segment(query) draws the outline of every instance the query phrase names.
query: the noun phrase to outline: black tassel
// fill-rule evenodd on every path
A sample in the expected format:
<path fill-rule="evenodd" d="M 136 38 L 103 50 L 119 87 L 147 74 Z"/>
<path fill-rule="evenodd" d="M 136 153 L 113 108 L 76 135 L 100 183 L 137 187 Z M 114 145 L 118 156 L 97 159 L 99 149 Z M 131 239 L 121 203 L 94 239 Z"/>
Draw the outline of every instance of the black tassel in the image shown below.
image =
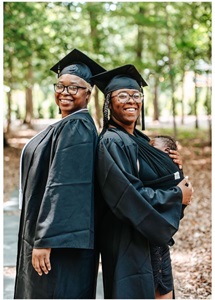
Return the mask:
<path fill-rule="evenodd" d="M 61 114 L 61 109 L 59 107 L 59 114 Z"/>
<path fill-rule="evenodd" d="M 60 75 L 60 63 L 58 66 L 58 79 Z"/>
<path fill-rule="evenodd" d="M 143 96 L 142 105 L 141 111 L 142 121 L 142 130 L 145 130 L 145 121 L 144 106 L 144 98 Z M 142 87 L 141 86 L 141 91 L 144 96 L 144 92 Z"/>
<path fill-rule="evenodd" d="M 145 121 L 144 108 L 144 101 L 142 101 L 142 107 L 141 111 L 142 119 L 142 130 L 145 130 Z"/>

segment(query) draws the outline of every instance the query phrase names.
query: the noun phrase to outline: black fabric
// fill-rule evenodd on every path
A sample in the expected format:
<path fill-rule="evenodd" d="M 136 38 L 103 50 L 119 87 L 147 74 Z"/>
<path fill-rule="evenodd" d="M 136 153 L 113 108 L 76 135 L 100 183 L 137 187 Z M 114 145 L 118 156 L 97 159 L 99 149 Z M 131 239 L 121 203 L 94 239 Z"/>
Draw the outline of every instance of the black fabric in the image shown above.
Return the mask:
<path fill-rule="evenodd" d="M 135 79 L 132 78 L 125 75 L 117 75 L 112 79 L 106 87 L 104 91 L 105 94 L 107 94 L 113 91 L 125 88 L 128 89 L 133 89 L 140 90 L 140 86 Z"/>
<path fill-rule="evenodd" d="M 147 84 L 135 67 L 135 66 L 129 64 L 107 71 L 103 72 L 92 77 L 92 80 L 97 86 L 104 94 L 105 95 L 116 90 L 125 88 L 128 89 L 134 89 L 141 90 L 141 87 L 147 86 Z"/>
<path fill-rule="evenodd" d="M 135 141 L 138 146 L 138 152 L 144 163 L 140 169 L 140 177 L 144 178 L 143 183 L 145 187 L 150 187 L 154 189 L 161 189 L 166 190 L 172 187 L 177 185 L 183 178 L 183 172 L 178 167 L 172 160 L 169 155 L 160 150 L 155 148 L 148 143 L 149 138 L 146 135 L 135 129 L 134 134 L 136 135 L 131 135 L 127 133 L 124 129 L 111 119 L 110 118 L 109 124 L 115 126 L 122 131 L 129 135 L 131 139 Z M 168 245 L 172 246 L 175 243 L 172 237 L 166 246 L 158 246 L 150 244 L 150 249 L 152 262 L 152 266 L 154 277 L 155 288 L 159 290 L 162 295 L 167 293 L 173 290 L 173 279 L 170 255 Z M 143 174 L 145 169 L 146 165 L 149 165 L 154 172 L 154 173 L 158 175 L 158 178 L 151 180 L 147 180 L 148 178 Z M 185 205 L 182 205 L 181 218 L 183 218 L 184 213 Z M 119 136 L 120 135 L 120 131 L 118 131 Z M 175 179 L 175 174 L 177 176 Z"/>
<path fill-rule="evenodd" d="M 157 290 L 158 289 L 161 295 L 163 295 L 173 291 L 174 288 L 173 283 L 173 279 L 171 261 L 169 247 L 168 245 L 157 247 L 150 245 L 151 259 L 153 272 L 155 289 Z"/>
<path fill-rule="evenodd" d="M 147 163 L 145 163 L 139 154 L 138 150 L 138 146 L 128 134 L 116 128 L 110 128 L 105 132 L 103 132 L 99 143 L 97 165 L 97 175 L 102 195 L 100 199 L 102 210 L 100 225 L 100 242 L 102 261 L 105 298 L 138 299 L 153 299 L 155 296 L 155 289 L 151 262 L 149 242 L 159 246 L 165 246 L 178 229 L 182 204 L 182 194 L 180 188 L 174 187 L 167 190 L 154 190 L 143 185 L 144 178 L 157 179 L 158 176 Z M 140 177 L 137 160 L 141 162 L 141 169 L 144 164 L 143 178 Z M 148 139 L 145 135 L 145 142 L 148 143 Z"/>
<path fill-rule="evenodd" d="M 135 128 L 134 131 L 134 135 L 129 134 L 125 129 L 115 122 L 114 122 L 112 118 L 109 120 L 109 124 L 114 126 L 120 130 L 116 132 L 120 135 L 122 131 L 129 136 L 138 146 L 138 152 L 140 156 L 144 161 L 157 175 L 159 177 L 151 181 L 144 180 L 143 184 L 146 186 L 160 188 L 169 188 L 173 186 L 178 184 L 183 178 L 183 172 L 179 169 L 177 164 L 175 164 L 168 154 L 156 148 L 149 144 L 150 139 L 144 134 Z M 174 173 L 178 172 L 178 178 L 175 179 Z"/>
<path fill-rule="evenodd" d="M 67 258 L 60 257 L 55 264 L 55 250 L 51 252 L 51 263 L 53 268 L 49 275 L 38 276 L 31 263 L 32 248 L 46 248 L 59 249 L 63 248 L 82 250 L 89 251 L 89 260 L 85 270 L 89 283 L 96 280 L 95 268 L 98 263 L 94 239 L 95 226 L 94 221 L 94 167 L 96 148 L 98 140 L 97 132 L 91 116 L 86 112 L 81 111 L 71 115 L 48 127 L 32 139 L 23 150 L 22 169 L 22 178 L 23 200 L 19 230 L 15 290 L 15 298 L 23 299 L 31 297 L 45 299 L 55 297 L 50 295 L 54 290 L 66 285 L 71 285 L 70 292 L 73 284 L 70 280 L 71 276 L 77 276 L 69 266 L 74 259 L 73 255 L 74 251 L 69 252 L 67 272 L 65 263 L 61 270 L 67 274 L 71 272 L 66 282 L 62 282 L 60 277 L 56 278 L 60 261 Z M 75 298 L 83 289 L 82 277 L 78 277 L 80 282 L 74 288 L 75 294 L 60 294 L 60 298 Z M 81 253 L 79 261 L 80 267 L 83 263 Z M 82 257 L 85 261 L 87 253 Z M 89 298 L 93 297 L 90 292 Z"/>
<path fill-rule="evenodd" d="M 85 80 L 86 82 L 91 83 L 90 78 L 91 80 L 92 74 L 89 68 L 84 64 L 80 63 L 75 63 L 77 64 L 73 64 L 66 67 L 59 73 L 59 77 L 64 74 L 68 74 L 75 75 Z"/>
<path fill-rule="evenodd" d="M 49 69 L 58 74 L 58 77 L 62 75 L 63 74 L 72 74 L 77 76 L 83 79 L 92 85 L 93 85 L 91 78 L 92 76 L 105 71 L 106 70 L 78 49 L 74 49 L 69 53 L 52 67 L 53 68 Z"/>

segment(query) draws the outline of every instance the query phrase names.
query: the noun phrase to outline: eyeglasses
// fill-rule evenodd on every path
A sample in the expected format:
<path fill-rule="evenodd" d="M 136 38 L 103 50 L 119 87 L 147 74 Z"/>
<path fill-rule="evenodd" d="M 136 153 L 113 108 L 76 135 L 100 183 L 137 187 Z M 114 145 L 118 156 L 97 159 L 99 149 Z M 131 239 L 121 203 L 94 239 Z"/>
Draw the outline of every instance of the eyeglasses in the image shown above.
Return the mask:
<path fill-rule="evenodd" d="M 76 85 L 65 86 L 61 84 L 54 84 L 54 89 L 56 93 L 62 93 L 66 88 L 67 93 L 71 94 L 72 95 L 76 95 L 78 91 L 78 89 L 87 89 L 87 87 L 75 86 Z"/>
<path fill-rule="evenodd" d="M 138 92 L 136 92 L 131 95 L 127 92 L 121 92 L 116 95 L 115 95 L 110 98 L 117 97 L 117 100 L 121 103 L 127 103 L 131 97 L 136 103 L 141 103 L 144 97 L 144 95 L 142 93 Z"/>

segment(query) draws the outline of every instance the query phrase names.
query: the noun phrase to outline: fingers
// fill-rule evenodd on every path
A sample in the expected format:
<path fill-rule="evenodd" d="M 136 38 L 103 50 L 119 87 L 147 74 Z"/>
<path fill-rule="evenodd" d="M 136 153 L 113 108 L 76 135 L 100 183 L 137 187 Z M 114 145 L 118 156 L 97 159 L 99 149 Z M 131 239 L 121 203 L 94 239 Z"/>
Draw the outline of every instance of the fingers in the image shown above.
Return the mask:
<path fill-rule="evenodd" d="M 32 264 L 35 270 L 38 274 L 38 275 L 42 276 L 42 270 L 41 270 L 39 261 L 35 256 L 34 259 L 32 255 Z"/>
<path fill-rule="evenodd" d="M 51 269 L 50 256 L 51 248 L 48 248 L 44 249 L 33 249 L 32 254 L 32 264 L 35 270 L 38 274 L 40 276 L 42 276 L 43 272 L 44 274 L 48 274 Z"/>
<path fill-rule="evenodd" d="M 188 181 L 188 177 L 186 178 L 185 178 L 177 185 L 181 188 L 183 197 L 182 198 L 182 204 L 186 205 L 190 205 L 191 203 L 192 198 L 194 190 L 191 183 Z"/>
<path fill-rule="evenodd" d="M 193 195 L 194 190 L 191 183 L 187 181 L 185 184 L 185 186 L 186 186 L 190 189 L 189 193 L 187 197 L 188 197 L 187 204 L 187 205 L 191 205 L 192 201 Z M 186 175 L 185 180 L 188 180 L 188 178 Z"/>
<path fill-rule="evenodd" d="M 44 261 L 46 266 L 47 272 L 47 273 L 51 270 L 51 266 L 50 259 L 49 257 L 45 257 L 45 261 Z"/>
<path fill-rule="evenodd" d="M 176 150 L 169 150 L 169 154 L 170 158 L 172 158 L 174 162 L 174 163 L 178 164 L 180 170 L 181 168 L 182 170 L 182 160 L 178 151 Z"/>
<path fill-rule="evenodd" d="M 175 159 L 173 159 L 174 163 L 178 164 L 179 169 L 182 169 L 182 164 L 181 160 Z"/>

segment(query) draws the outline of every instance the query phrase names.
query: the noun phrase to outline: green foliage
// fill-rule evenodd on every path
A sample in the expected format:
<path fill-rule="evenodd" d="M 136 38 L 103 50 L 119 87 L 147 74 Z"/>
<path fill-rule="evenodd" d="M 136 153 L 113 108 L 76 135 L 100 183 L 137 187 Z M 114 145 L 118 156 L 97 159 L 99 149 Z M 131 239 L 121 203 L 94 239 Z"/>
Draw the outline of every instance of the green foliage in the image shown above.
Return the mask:
<path fill-rule="evenodd" d="M 149 84 L 149 99 L 153 98 L 155 83 L 159 84 L 159 110 L 162 114 L 163 106 L 170 107 L 172 94 L 171 95 L 170 75 L 174 78 L 175 92 L 182 89 L 184 71 L 196 71 L 196 66 L 200 58 L 211 65 L 211 2 L 205 2 L 64 2 L 4 2 L 4 84 L 10 87 L 12 91 L 19 89 L 24 91 L 28 85 L 40 84 L 45 99 L 51 88 L 51 84 L 56 81 L 56 77 L 50 70 L 53 64 L 74 48 L 78 48 L 83 51 L 108 69 L 124 64 L 130 63 L 135 65 Z M 28 73 L 32 67 L 33 78 L 29 81 Z M 182 103 L 182 96 L 175 95 L 179 103 Z M 151 109 L 153 101 L 149 101 L 146 105 Z M 194 96 L 190 101 L 192 107 L 194 100 Z M 169 48 L 166 42 L 169 37 Z M 207 98 L 207 108 L 210 102 Z M 181 113 L 178 109 L 177 114 Z"/>

